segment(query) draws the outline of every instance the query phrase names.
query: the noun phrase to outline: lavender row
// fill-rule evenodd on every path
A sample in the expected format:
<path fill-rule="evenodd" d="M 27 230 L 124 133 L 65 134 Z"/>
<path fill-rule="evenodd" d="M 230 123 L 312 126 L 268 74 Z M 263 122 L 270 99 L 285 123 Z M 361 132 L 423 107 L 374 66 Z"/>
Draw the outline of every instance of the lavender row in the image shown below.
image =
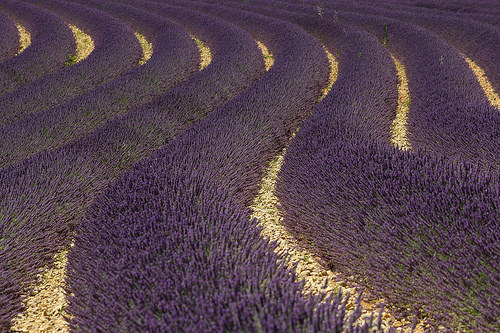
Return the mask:
<path fill-rule="evenodd" d="M 214 131 L 202 130 L 207 139 L 199 140 L 208 147 L 198 149 L 191 147 L 193 155 L 208 149 L 214 144 L 214 140 L 229 140 L 218 143 L 217 152 L 212 153 L 213 163 L 225 163 L 215 168 L 220 175 L 214 178 L 224 179 L 220 185 L 234 190 L 233 199 L 245 207 L 250 205 L 256 194 L 266 165 L 286 144 L 294 131 L 316 103 L 328 78 L 329 66 L 326 54 L 316 39 L 299 27 L 278 19 L 273 19 L 247 11 L 236 10 L 215 4 L 169 0 L 168 3 L 181 4 L 191 9 L 201 10 L 235 23 L 251 33 L 256 40 L 260 40 L 270 49 L 275 61 L 268 74 L 238 98 L 231 101 L 193 130 L 198 131 L 205 126 L 214 126 Z M 230 125 L 242 127 L 240 132 L 224 132 L 223 128 Z M 239 162 L 235 158 L 245 160 L 255 155 L 253 167 Z M 259 140 L 268 135 L 270 142 L 265 144 Z M 257 131 L 255 141 L 250 139 L 252 131 Z M 247 142 L 246 150 L 244 153 L 241 144 Z M 211 169 L 210 165 L 206 165 L 207 171 Z M 186 134 L 186 137 L 197 136 Z M 212 140 L 207 137 L 219 138 Z M 229 145 L 235 145 L 232 150 Z"/>
<path fill-rule="evenodd" d="M 497 255 L 499 248 L 498 220 L 499 214 L 498 173 L 483 174 L 467 165 L 454 165 L 441 159 L 423 154 L 407 154 L 389 147 L 380 140 L 380 132 L 389 130 L 375 123 L 368 128 L 366 114 L 372 112 L 376 115 L 380 112 L 379 105 L 361 113 L 345 107 L 345 102 L 338 101 L 357 100 L 362 106 L 371 104 L 345 87 L 342 77 L 346 73 L 358 73 L 358 80 L 349 79 L 349 83 L 362 87 L 358 91 L 363 94 L 370 90 L 364 86 L 365 70 L 350 66 L 344 69 L 340 66 L 340 76 L 325 103 L 334 103 L 321 108 L 304 124 L 288 150 L 279 183 L 280 200 L 289 230 L 306 246 L 320 255 L 334 269 L 341 269 L 346 276 L 355 275 L 360 282 L 373 286 L 379 295 L 403 307 L 412 304 L 415 311 L 425 309 L 441 324 L 456 328 L 458 323 L 484 331 L 499 329 L 496 319 L 500 310 L 493 301 L 499 296 Z M 458 242 L 463 239 L 469 241 L 462 249 Z M 356 49 L 350 51 L 350 59 L 355 59 Z M 439 231 L 426 234 L 433 225 Z M 415 221 L 423 219 L 423 223 L 417 229 Z M 278 11 L 274 8 L 267 12 L 276 16 Z M 467 256 L 458 259 L 449 253 Z M 336 95 L 343 90 L 350 96 Z M 416 241 L 412 239 L 417 233 L 421 238 Z M 429 254 L 440 259 L 429 260 Z M 418 280 L 422 270 L 427 274 Z M 401 287 L 401 280 L 410 284 Z M 452 289 L 452 299 L 446 299 Z M 436 226 L 434 221 L 442 222 L 441 226 Z M 398 218 L 407 216 L 401 223 Z M 455 223 L 449 226 L 448 219 Z M 297 22 L 298 18 L 287 18 Z M 366 96 L 368 102 L 374 98 Z M 433 275 L 433 270 L 441 270 Z"/>
<path fill-rule="evenodd" d="M 489 102 L 474 74 L 460 54 L 450 45 L 441 40 L 437 35 L 417 26 L 387 18 L 322 9 L 322 14 L 325 19 L 356 25 L 376 35 L 403 64 L 406 72 L 411 99 L 407 125 L 410 144 L 414 150 L 424 150 L 445 156 L 451 160 L 461 160 L 480 165 L 484 169 L 500 170 L 500 138 L 500 114 Z M 307 12 L 318 16 L 317 9 L 309 6 L 290 4 L 281 4 L 296 11 Z"/>
<path fill-rule="evenodd" d="M 418 27 L 408 24 L 364 15 L 346 14 L 347 21 L 364 27 L 378 35 L 382 41 L 384 37 L 383 25 L 387 24 L 387 46 L 404 65 L 411 97 L 407 126 L 408 136 L 413 150 L 429 151 L 444 156 L 450 160 L 458 160 L 480 165 L 485 170 L 490 169 L 500 172 L 500 114 L 496 108 L 491 106 L 470 67 L 456 50 L 437 36 Z"/>
<path fill-rule="evenodd" d="M 455 16 L 470 19 L 500 27 L 500 19 L 498 7 L 494 0 L 491 1 L 487 0 L 480 4 L 478 1 L 471 2 L 460 4 L 460 1 L 453 3 L 447 2 L 445 3 L 441 2 L 421 1 L 418 3 L 406 5 L 405 8 L 407 11 L 430 12 L 437 14 L 442 14 L 442 16 Z M 400 4 L 395 4 L 393 0 L 389 0 L 388 7 L 393 7 Z"/>
<path fill-rule="evenodd" d="M 494 0 L 484 0 L 480 1 L 476 0 L 456 0 L 444 2 L 437 0 L 421 0 L 416 3 L 413 3 L 409 1 L 406 1 L 409 8 L 423 8 L 433 10 L 437 10 L 446 12 L 451 13 L 468 13 L 472 14 L 477 13 L 500 15 L 500 11 L 498 7 L 498 3 Z M 393 4 L 394 0 L 388 1 Z"/>
<path fill-rule="evenodd" d="M 66 65 L 72 65 L 63 70 L 59 71 L 51 75 L 45 76 L 10 93 L 0 97 L 0 126 L 5 127 L 10 123 L 31 113 L 38 113 L 58 105 L 119 76 L 135 67 L 142 55 L 142 50 L 137 39 L 129 28 L 113 17 L 97 10 L 76 4 L 63 1 L 48 0 L 40 3 L 40 4 L 62 16 L 65 20 L 75 25 L 92 37 L 95 47 L 93 51 L 88 58 L 81 62 L 73 65 L 68 57 Z"/>
<path fill-rule="evenodd" d="M 437 15 L 441 17 L 452 18 L 460 18 L 488 24 L 493 26 L 500 27 L 500 18 L 498 10 L 492 10 L 498 7 L 494 0 L 478 5 L 478 0 L 471 3 L 461 5 L 456 3 L 454 4 L 448 1 L 444 2 L 439 0 L 433 3 L 423 1 L 409 2 L 389 0 L 385 1 L 369 2 L 354 2 L 347 0 L 338 0 L 319 3 L 305 0 L 300 2 L 301 6 L 305 4 L 314 8 L 322 7 L 340 10 L 344 5 L 348 5 L 354 8 L 365 10 L 369 8 L 375 12 L 380 9 L 391 11 L 402 11 L 408 14 Z M 299 3 L 296 1 L 292 0 L 288 2 Z"/>
<path fill-rule="evenodd" d="M 496 91 L 500 91 L 500 72 L 497 70 L 500 65 L 500 54 L 497 49 L 500 42 L 500 29 L 494 27 L 490 25 L 478 22 L 471 19 L 462 18 L 451 15 L 438 15 L 431 11 L 417 11 L 413 8 L 404 10 L 402 6 L 390 6 L 384 7 L 377 3 L 376 5 L 355 3 L 346 1 L 337 1 L 318 8 L 339 11 L 344 11 L 376 15 L 419 25 L 434 32 L 467 56 L 475 61 L 485 72 Z M 318 9 L 315 2 L 311 1 L 309 7 Z M 325 17 L 332 17 L 332 11 L 324 13 Z M 301 10 L 301 7 L 294 7 Z M 335 11 L 333 11 L 333 16 L 335 16 Z"/>
<path fill-rule="evenodd" d="M 53 150 L 90 133 L 110 119 L 128 112 L 151 101 L 187 78 L 197 70 L 199 59 L 198 51 L 194 43 L 188 35 L 177 26 L 151 14 L 124 6 L 116 5 L 104 5 L 113 13 L 120 15 L 122 19 L 129 18 L 135 21 L 130 21 L 135 27 L 139 24 L 153 39 L 155 51 L 148 63 L 127 73 L 68 102 L 42 112 L 31 114 L 1 129 L 0 132 L 9 136 L 0 140 L 0 165 L 5 167 L 44 150 Z M 95 1 L 95 5 L 104 6 L 103 2 Z M 132 35 L 136 44 L 137 39 Z"/>
<path fill-rule="evenodd" d="M 346 329 L 352 332 L 368 332 L 367 325 L 354 331 L 350 325 L 360 314 L 359 309 L 351 316 L 346 316 L 346 307 L 339 294 L 320 304 L 321 297 L 304 300 L 301 295 L 303 286 L 295 281 L 295 274 L 285 267 L 284 258 L 271 252 L 277 245 L 264 240 L 260 235 L 255 220 L 248 222 L 248 212 L 237 208 L 225 192 L 219 191 L 207 180 L 207 176 L 184 172 L 177 169 L 178 158 L 172 158 L 169 164 L 151 169 L 141 169 L 127 174 L 128 180 L 123 179 L 112 187 L 81 223 L 86 226 L 80 228 L 75 250 L 70 255 L 68 273 L 71 289 L 75 294 L 70 299 L 69 312 L 73 315 L 71 325 L 73 331 L 84 332 L 115 331 L 121 329 L 131 332 L 217 332 L 221 331 L 278 332 L 331 332 Z M 160 172 L 166 175 L 169 179 L 157 180 Z"/>
<path fill-rule="evenodd" d="M 17 1 L 5 0 L 1 0 L 0 5 L 15 22 L 20 24 L 30 32 L 31 36 L 32 42 L 29 48 L 17 56 L 0 63 L 0 94 L 4 94 L 39 78 L 44 75 L 52 73 L 65 67 L 65 63 L 68 59 L 68 54 L 74 54 L 76 45 L 73 35 L 71 31 L 61 18 L 45 10 L 31 4 Z"/>
<path fill-rule="evenodd" d="M 403 314 L 422 311 L 433 319 L 436 326 L 443 325 L 449 329 L 468 328 L 477 331 L 498 330 L 499 307 L 496 301 L 500 296 L 498 261 L 499 245 L 499 173 L 483 173 L 467 165 L 447 161 L 425 153 L 406 153 L 367 140 L 352 127 L 349 117 L 342 116 L 327 118 L 332 112 L 332 107 L 314 111 L 316 115 L 305 123 L 288 149 L 280 175 L 277 190 L 287 227 L 302 243 L 309 247 L 334 269 L 341 271 L 347 276 L 354 275 L 358 283 L 363 283 L 374 289 L 375 293 L 403 309 L 409 305 L 412 311 Z M 348 112 L 335 105 L 342 113 Z"/>
<path fill-rule="evenodd" d="M 223 103 L 238 94 L 256 80 L 264 71 L 264 63 L 258 47 L 250 36 L 234 26 L 212 17 L 183 9 L 169 6 L 157 6 L 151 9 L 160 14 L 166 14 L 181 21 L 189 30 L 209 45 L 213 55 L 212 63 L 204 70 L 150 104 L 109 122 L 88 136 L 53 152 L 44 152 L 25 160 L 20 164 L 0 171 L 0 285 L 0 328 L 9 327 L 11 318 L 23 308 L 19 298 L 35 280 L 39 269 L 51 263 L 54 254 L 69 246 L 78 219 L 86 210 L 92 201 L 105 187 L 112 180 L 138 160 L 147 155 Z M 216 86 L 212 84 L 218 78 L 225 79 Z"/>
<path fill-rule="evenodd" d="M 1 62 L 17 54 L 19 46 L 19 39 L 18 32 L 13 22 L 6 13 L 0 10 L 0 62 Z"/>
<path fill-rule="evenodd" d="M 315 64 L 323 61 L 326 70 L 325 56 L 320 47 L 304 32 L 288 24 L 247 13 L 198 4 L 192 8 L 206 10 L 252 29 L 253 33 L 260 35 L 267 30 L 276 43 L 284 43 L 283 49 L 272 50 L 276 60 L 268 75 L 247 91 L 141 163 L 111 186 L 95 203 L 80 225 L 69 262 L 70 290 L 76 294 L 70 300 L 69 311 L 73 317 L 72 328 L 77 331 L 115 330 L 121 327 L 128 331 L 327 331 L 340 330 L 350 324 L 338 304 L 339 298 L 318 306 L 318 298 L 304 301 L 300 293 L 303 286 L 295 284 L 293 272 L 286 269 L 272 251 L 275 246 L 260 238 L 256 221 L 249 221 L 249 211 L 244 208 L 255 191 L 253 184 L 258 183 L 267 162 L 283 145 L 282 130 L 291 131 L 301 108 L 298 104 L 288 110 L 275 101 L 308 96 L 310 89 L 316 85 L 310 77 L 324 81 Z M 294 71 L 310 78 L 293 82 Z M 267 87 L 273 85 L 273 94 L 266 94 Z"/>
<path fill-rule="evenodd" d="M 444 2 L 441 1 L 432 3 L 429 1 L 421 1 L 414 3 L 410 3 L 404 4 L 399 1 L 397 2 L 390 0 L 383 6 L 387 9 L 392 9 L 397 8 L 408 12 L 428 14 L 436 14 L 442 17 L 454 17 L 468 19 L 500 27 L 500 14 L 497 9 L 495 14 L 491 9 L 498 7 L 494 0 L 480 4 L 476 1 L 474 1 L 475 6 L 470 2 L 467 4 Z"/>
<path fill-rule="evenodd" d="M 475 0 L 467 2 L 456 1 L 452 2 L 450 1 L 442 2 L 444 1 L 423 0 L 414 2 L 406 1 L 399 1 L 389 0 L 387 1 L 377 2 L 376 4 L 364 3 L 360 6 L 370 5 L 373 9 L 380 8 L 391 10 L 396 9 L 405 11 L 409 13 L 430 14 L 436 14 L 442 17 L 457 17 L 468 19 L 472 19 L 481 22 L 499 26 L 500 20 L 498 6 L 495 0 L 480 2 Z M 335 5 L 340 2 L 344 2 L 348 3 L 348 1 L 336 1 L 328 2 L 328 5 Z"/>
<path fill-rule="evenodd" d="M 389 145 L 391 141 L 391 134 L 389 130 L 396 113 L 398 95 L 397 86 L 397 74 L 390 54 L 377 38 L 361 29 L 316 17 L 285 10 L 278 10 L 274 5 L 272 9 L 262 4 L 244 4 L 233 1 L 223 1 L 224 5 L 279 18 L 297 24 L 315 36 L 331 52 L 335 54 L 335 58 L 339 65 L 339 75 L 328 95 L 342 94 L 338 102 L 355 109 L 355 117 L 347 112 L 344 116 L 351 118 L 351 122 L 356 121 L 358 134 L 362 132 L 365 138 Z M 369 104 L 369 109 L 360 113 L 359 108 Z M 343 91 L 350 91 L 347 96 Z M 371 92 L 363 95 L 365 91 Z"/>
<path fill-rule="evenodd" d="M 380 108 L 368 94 L 378 94 L 380 89 L 351 89 L 346 83 L 365 87 L 363 82 L 371 77 L 367 69 L 353 67 L 357 64 L 353 60 L 350 66 L 339 71 L 339 77 L 329 95 L 306 121 L 288 149 L 280 176 L 278 192 L 288 228 L 305 245 L 317 253 L 335 269 L 341 269 L 346 276 L 355 275 L 359 282 L 367 283 L 380 295 L 404 308 L 409 305 L 416 311 L 424 310 L 434 316 L 436 326 L 443 323 L 449 329 L 459 327 L 458 323 L 474 330 L 488 331 L 498 329 L 499 308 L 494 304 L 500 293 L 498 282 L 499 224 L 498 173 L 482 173 L 468 164 L 452 163 L 425 153 L 405 153 L 390 147 L 377 139 L 382 129 L 375 126 L 367 132 L 366 113 L 379 114 Z M 356 59 L 357 48 L 353 48 L 345 59 Z M 346 105 L 345 100 L 361 101 L 360 105 Z M 347 73 L 352 75 L 348 81 L 342 79 Z M 363 112 L 358 112 L 362 104 Z"/>

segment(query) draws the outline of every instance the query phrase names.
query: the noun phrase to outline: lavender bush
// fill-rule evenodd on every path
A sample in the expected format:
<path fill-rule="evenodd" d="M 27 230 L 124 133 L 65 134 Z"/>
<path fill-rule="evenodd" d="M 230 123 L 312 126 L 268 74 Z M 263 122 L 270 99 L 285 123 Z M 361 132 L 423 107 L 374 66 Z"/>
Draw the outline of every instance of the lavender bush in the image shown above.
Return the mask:
<path fill-rule="evenodd" d="M 64 68 L 69 54 L 74 54 L 76 45 L 72 32 L 62 19 L 52 13 L 30 4 L 18 1 L 2 0 L 0 3 L 0 8 L 3 8 L 13 21 L 18 22 L 28 30 L 31 34 L 32 42 L 29 48 L 17 56 L 9 59 L 0 63 L 0 94 L 4 94 L 40 77 Z"/>
<path fill-rule="evenodd" d="M 10 93 L 0 97 L 0 104 L 2 108 L 0 112 L 0 127 L 3 127 L 27 114 L 41 112 L 69 100 L 74 97 L 105 83 L 110 80 L 123 74 L 135 67 L 142 55 L 142 50 L 137 39 L 126 25 L 111 16 L 85 6 L 56 1 L 44 1 L 38 2 L 61 16 L 67 21 L 77 26 L 92 37 L 95 48 L 88 58 L 81 62 L 50 75 L 45 76 Z"/>
<path fill-rule="evenodd" d="M 69 298 L 70 327 L 74 331 L 199 331 L 382 332 L 381 319 L 354 324 L 361 314 L 360 301 L 350 314 L 341 295 L 304 295 L 303 284 L 297 282 L 286 253 L 273 253 L 277 244 L 261 238 L 257 220 L 250 220 L 249 209 L 269 161 L 286 146 L 299 123 L 301 128 L 290 144 L 279 179 L 278 192 L 287 228 L 304 247 L 321 257 L 327 266 L 388 301 L 397 316 L 424 318 L 435 329 L 486 332 L 500 330 L 498 255 L 500 251 L 498 145 L 498 119 L 462 58 L 451 45 L 472 55 L 495 77 L 497 27 L 486 25 L 498 21 L 494 9 L 487 12 L 465 0 L 444 4 L 386 0 L 371 4 L 343 0 L 319 3 L 312 1 L 237 1 L 49 0 L 38 3 L 85 27 L 104 27 L 108 22 L 90 19 L 107 17 L 129 32 L 122 22 L 154 43 L 153 57 L 142 67 L 116 74 L 115 80 L 88 85 L 89 92 L 70 91 L 53 103 L 29 94 L 65 71 L 42 77 L 0 98 L 0 109 L 19 110 L 0 130 L 0 296 L 0 331 L 9 329 L 13 317 L 23 308 L 21 296 L 36 282 L 38 270 L 52 264 L 54 255 L 76 241 L 69 255 L 66 291 L 75 294 Z M 413 151 L 404 152 L 392 147 L 390 130 L 397 103 L 397 74 L 389 52 L 404 62 L 410 82 Z M 339 64 L 338 79 L 325 100 L 316 103 L 327 80 L 328 62 L 321 44 L 334 54 Z M 196 36 L 209 46 L 214 60 L 205 70 L 195 74 L 199 55 L 188 33 Z M 274 65 L 265 75 L 263 58 L 254 40 L 262 41 L 274 55 Z M 110 68 L 105 59 L 90 59 L 79 68 L 88 81 L 93 75 L 80 68 Z M 48 103 L 33 114 L 22 101 Z M 444 24 L 452 25 L 454 31 L 446 31 Z M 17 93 L 16 102 L 6 102 Z"/>
<path fill-rule="evenodd" d="M 0 50 L 0 62 L 4 61 L 9 58 L 13 57 L 18 51 L 19 43 L 19 39 L 18 32 L 12 20 L 8 16 L 4 11 L 0 11 L 0 44 L 2 47 Z"/>
<path fill-rule="evenodd" d="M 358 282 L 368 284 L 380 295 L 403 307 L 410 305 L 412 311 L 424 311 L 433 316 L 435 326 L 443 323 L 448 329 L 457 327 L 485 331 L 497 329 L 499 309 L 494 300 L 498 297 L 499 209 L 498 172 L 481 170 L 476 166 L 421 151 L 406 153 L 390 147 L 379 139 L 381 131 L 389 130 L 369 121 L 371 128 L 366 126 L 366 115 L 380 113 L 380 107 L 372 102 L 379 93 L 378 89 L 367 89 L 365 71 L 353 68 L 344 68 L 330 94 L 306 121 L 288 149 L 278 185 L 278 192 L 288 228 L 303 244 L 317 253 L 334 268 L 358 277 Z M 347 82 L 364 88 L 353 90 L 344 85 L 342 77 L 346 72 L 354 76 Z M 361 101 L 358 105 L 344 103 L 349 100 Z M 350 58 L 355 59 L 355 53 L 351 52 Z"/>
<path fill-rule="evenodd" d="M 156 101 L 133 112 L 129 115 L 112 121 L 85 138 L 80 139 L 53 152 L 44 152 L 0 171 L 0 323 L 2 328 L 8 328 L 11 320 L 22 308 L 20 296 L 36 279 L 38 269 L 51 263 L 54 254 L 69 246 L 77 220 L 99 193 L 104 190 L 106 184 L 141 158 L 150 154 L 161 145 L 221 104 L 239 93 L 263 73 L 264 66 L 261 54 L 252 38 L 237 27 L 209 16 L 169 6 L 162 6 L 164 11 L 177 16 L 209 45 L 214 55 L 211 65 Z M 211 82 L 221 77 L 226 79 L 219 88 L 211 86 Z M 242 76 L 226 70 L 241 69 L 243 64 Z M 219 98 L 210 100 L 209 96 L 218 92 Z M 198 105 L 198 109 L 192 109 L 192 105 Z"/>

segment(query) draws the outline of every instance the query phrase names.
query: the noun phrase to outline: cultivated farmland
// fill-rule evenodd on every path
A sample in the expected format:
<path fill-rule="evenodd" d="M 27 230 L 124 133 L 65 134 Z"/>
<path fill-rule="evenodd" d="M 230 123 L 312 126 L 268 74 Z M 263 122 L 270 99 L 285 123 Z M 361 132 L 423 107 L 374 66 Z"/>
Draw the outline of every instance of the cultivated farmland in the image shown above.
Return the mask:
<path fill-rule="evenodd" d="M 500 332 L 500 5 L 497 0 L 368 0 L 0 0 L 0 332 Z"/>

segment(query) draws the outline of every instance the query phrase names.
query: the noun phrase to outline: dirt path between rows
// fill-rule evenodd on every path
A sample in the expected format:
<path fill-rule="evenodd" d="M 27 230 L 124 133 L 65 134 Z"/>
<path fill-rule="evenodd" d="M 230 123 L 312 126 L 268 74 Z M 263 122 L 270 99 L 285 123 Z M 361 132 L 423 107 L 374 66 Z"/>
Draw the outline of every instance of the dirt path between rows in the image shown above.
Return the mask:
<path fill-rule="evenodd" d="M 25 27 L 19 24 L 16 24 L 16 28 L 18 29 L 19 35 L 19 44 L 18 51 L 16 55 L 18 55 L 22 52 L 28 47 L 30 46 L 31 42 L 31 36 L 30 32 L 27 31 Z"/>
<path fill-rule="evenodd" d="M 484 71 L 473 61 L 467 57 L 463 53 L 461 55 L 469 65 L 472 70 L 491 104 L 493 106 L 500 110 L 500 98 L 496 92 L 495 92 L 493 87 L 487 77 Z"/>
<path fill-rule="evenodd" d="M 72 58 L 74 63 L 77 63 L 87 58 L 91 53 L 94 50 L 95 46 L 91 36 L 85 33 L 81 30 L 76 27 L 76 26 L 69 24 L 69 26 L 72 31 L 74 35 L 77 47 L 76 48 L 76 54 Z"/>

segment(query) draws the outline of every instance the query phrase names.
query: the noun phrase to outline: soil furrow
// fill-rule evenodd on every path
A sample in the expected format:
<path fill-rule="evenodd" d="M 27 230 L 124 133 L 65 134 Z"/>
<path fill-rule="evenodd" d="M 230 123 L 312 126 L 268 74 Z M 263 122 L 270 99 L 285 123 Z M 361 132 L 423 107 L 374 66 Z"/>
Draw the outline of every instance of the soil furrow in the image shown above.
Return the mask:
<path fill-rule="evenodd" d="M 25 50 L 31 43 L 31 35 L 26 29 L 26 28 L 19 24 L 15 24 L 19 32 L 19 47 L 17 55 L 18 54 L 19 54 Z"/>
<path fill-rule="evenodd" d="M 77 63 L 87 58 L 91 53 L 94 49 L 94 43 L 90 35 L 87 34 L 73 25 L 69 24 L 69 26 L 74 34 L 77 47 L 76 49 L 76 53 L 74 57 L 74 63 Z"/>
<path fill-rule="evenodd" d="M 139 66 L 140 66 L 146 63 L 151 57 L 153 53 L 153 45 L 141 34 L 135 31 L 135 35 L 139 41 L 141 46 L 143 50 L 143 56 L 139 61 Z"/>
<path fill-rule="evenodd" d="M 274 63 L 274 59 L 272 54 L 268 49 L 262 42 L 258 41 L 257 42 L 257 43 L 262 53 L 264 58 L 266 71 L 268 71 Z"/>
<path fill-rule="evenodd" d="M 26 310 L 18 315 L 13 321 L 13 325 L 11 329 L 18 332 L 68 332 L 69 330 L 64 315 L 64 310 L 67 304 L 63 286 L 66 274 L 65 273 L 68 251 L 62 251 L 55 256 L 55 261 L 54 266 L 41 272 L 39 276 L 41 283 L 33 287 L 33 290 L 27 295 L 26 302 Z"/>
<path fill-rule="evenodd" d="M 259 188 L 259 192 L 251 207 L 253 213 L 251 217 L 259 220 L 263 229 L 261 233 L 263 237 L 268 238 L 272 241 L 276 241 L 279 245 L 275 251 L 288 253 L 291 258 L 290 263 L 295 265 L 294 269 L 299 280 L 303 280 L 305 284 L 304 290 L 308 293 L 315 295 L 322 293 L 330 293 L 337 294 L 339 290 L 351 296 L 346 310 L 353 311 L 355 307 L 355 300 L 360 295 L 358 291 L 340 278 L 338 274 L 324 267 L 321 260 L 300 246 L 286 229 L 282 222 L 283 218 L 280 209 L 279 199 L 275 196 L 275 187 L 279 172 L 281 168 L 286 151 L 286 147 L 279 156 L 271 161 Z M 409 103 L 409 94 L 407 81 L 403 65 L 393 57 L 398 71 L 398 90 L 399 98 L 395 129 L 394 131 L 395 143 L 403 149 L 408 149 L 409 145 L 406 135 L 404 126 Z M 359 324 L 373 316 L 375 319 L 380 314 L 381 306 L 385 301 L 381 299 L 373 299 L 366 295 L 362 301 L 363 313 L 358 320 Z M 396 320 L 388 311 L 382 311 L 382 326 L 385 330 L 391 326 L 398 328 L 398 332 L 410 332 L 412 324 L 410 320 Z M 330 75 L 328 85 L 324 88 L 320 101 L 327 95 L 336 80 L 338 71 L 338 64 L 332 54 L 326 50 L 330 64 Z M 423 332 L 424 328 L 420 322 L 414 332 Z"/>
<path fill-rule="evenodd" d="M 392 142 L 394 145 L 404 150 L 410 149 L 410 143 L 408 138 L 406 125 L 407 125 L 408 112 L 410 103 L 410 97 L 408 85 L 408 82 L 403 64 L 396 59 L 393 55 L 391 55 L 394 61 L 397 70 L 398 78 L 398 104 L 395 118 L 391 126 Z"/>
<path fill-rule="evenodd" d="M 200 71 L 204 69 L 210 64 L 212 60 L 212 56 L 210 50 L 210 48 L 200 40 L 193 36 L 191 36 L 195 41 L 199 49 L 200 53 L 200 62 L 199 69 Z"/>
<path fill-rule="evenodd" d="M 467 57 L 463 54 L 461 54 L 468 64 L 476 76 L 478 81 L 480 84 L 492 106 L 497 107 L 495 108 L 500 109 L 500 98 L 494 89 L 484 71 L 473 61 Z"/>

